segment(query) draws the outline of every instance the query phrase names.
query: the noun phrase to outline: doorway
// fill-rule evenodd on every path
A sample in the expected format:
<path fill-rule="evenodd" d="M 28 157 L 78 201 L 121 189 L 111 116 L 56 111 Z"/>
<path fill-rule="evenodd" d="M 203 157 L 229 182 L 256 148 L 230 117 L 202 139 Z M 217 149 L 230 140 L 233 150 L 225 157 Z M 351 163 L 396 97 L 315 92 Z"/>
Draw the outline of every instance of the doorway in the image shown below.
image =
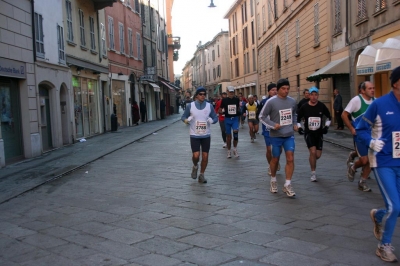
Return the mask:
<path fill-rule="evenodd" d="M 1 135 L 4 143 L 4 147 L 5 159 L 6 164 L 17 161 L 23 159 L 22 136 L 21 116 L 20 111 L 20 98 L 18 84 L 16 80 L 5 78 L 0 78 L 0 105 L 1 111 L 0 115 L 1 129 Z"/>
<path fill-rule="evenodd" d="M 40 123 L 42 142 L 42 149 L 43 151 L 47 151 L 53 148 L 51 122 L 50 107 L 49 90 L 47 86 L 41 85 L 39 85 L 40 107 Z"/>
<path fill-rule="evenodd" d="M 66 90 L 65 84 L 62 84 L 60 90 L 60 102 L 61 120 L 63 145 L 68 145 L 70 142 L 69 138 L 68 117 L 69 112 L 68 111 L 67 98 L 68 100 L 67 88 Z"/>

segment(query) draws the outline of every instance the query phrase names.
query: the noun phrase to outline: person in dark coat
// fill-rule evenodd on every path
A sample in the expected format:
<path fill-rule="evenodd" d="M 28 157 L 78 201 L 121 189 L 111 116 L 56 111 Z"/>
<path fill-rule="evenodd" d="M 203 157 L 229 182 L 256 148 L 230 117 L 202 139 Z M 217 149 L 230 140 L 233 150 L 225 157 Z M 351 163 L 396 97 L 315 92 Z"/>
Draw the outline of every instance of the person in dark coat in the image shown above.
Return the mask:
<path fill-rule="evenodd" d="M 164 119 L 165 117 L 165 109 L 166 107 L 164 99 L 161 99 L 160 102 L 160 111 L 161 119 Z"/>
<path fill-rule="evenodd" d="M 138 123 L 140 119 L 139 111 L 139 107 L 136 101 L 134 101 L 132 105 L 132 114 L 133 124 L 139 125 L 139 123 Z"/>
<path fill-rule="evenodd" d="M 141 121 L 142 123 L 146 122 L 147 118 L 146 120 L 147 116 L 146 118 L 147 112 L 147 108 L 145 102 L 145 98 L 142 98 L 140 104 L 140 111 Z"/>
<path fill-rule="evenodd" d="M 344 123 L 341 117 L 343 111 L 342 102 L 342 97 L 340 94 L 338 89 L 334 89 L 334 97 L 335 95 L 334 102 L 334 106 L 335 116 L 337 120 L 337 130 L 343 130 L 344 128 Z"/>

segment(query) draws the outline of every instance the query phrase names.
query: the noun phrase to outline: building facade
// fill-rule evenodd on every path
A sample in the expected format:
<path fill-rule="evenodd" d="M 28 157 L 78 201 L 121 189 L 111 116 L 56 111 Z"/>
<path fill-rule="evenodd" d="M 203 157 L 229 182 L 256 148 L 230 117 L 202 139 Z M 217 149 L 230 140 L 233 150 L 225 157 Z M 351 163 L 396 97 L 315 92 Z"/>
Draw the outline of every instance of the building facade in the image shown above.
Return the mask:
<path fill-rule="evenodd" d="M 234 3 L 225 15 L 225 19 L 229 20 L 230 57 L 231 86 L 234 86 L 237 92 L 241 92 L 245 95 L 252 94 L 256 94 L 261 95 L 263 92 L 259 86 L 259 75 L 257 71 L 257 47 L 258 41 L 256 35 L 256 29 L 258 21 L 256 21 L 256 13 L 257 15 L 256 9 L 263 0 L 237 0 Z"/>
<path fill-rule="evenodd" d="M 206 78 L 205 87 L 208 93 L 208 97 L 215 97 L 220 95 L 222 91 L 226 91 L 226 87 L 230 85 L 229 50 L 229 33 L 226 31 L 221 31 L 209 42 L 205 43 L 205 74 Z"/>

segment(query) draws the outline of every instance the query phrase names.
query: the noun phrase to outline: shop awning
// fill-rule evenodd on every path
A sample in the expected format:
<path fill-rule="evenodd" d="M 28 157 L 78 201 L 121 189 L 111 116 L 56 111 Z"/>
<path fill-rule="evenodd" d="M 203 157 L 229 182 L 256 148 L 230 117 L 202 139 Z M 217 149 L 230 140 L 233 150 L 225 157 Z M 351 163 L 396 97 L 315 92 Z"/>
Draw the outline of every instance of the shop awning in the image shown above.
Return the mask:
<path fill-rule="evenodd" d="M 168 83 L 161 80 L 159 80 L 160 82 L 170 89 L 171 92 L 175 93 L 176 92 L 174 88 L 169 84 Z"/>
<path fill-rule="evenodd" d="M 214 94 L 215 95 L 219 95 L 219 89 L 220 89 L 222 85 L 220 84 L 219 84 L 215 87 Z"/>
<path fill-rule="evenodd" d="M 92 1 L 94 5 L 95 10 L 97 11 L 106 7 L 111 7 L 114 5 L 112 4 L 118 1 L 116 0 L 92 0 Z"/>
<path fill-rule="evenodd" d="M 319 81 L 323 79 L 332 77 L 336 75 L 345 74 L 349 74 L 349 65 L 348 61 L 349 57 L 345 57 L 337 60 L 332 61 L 324 67 L 315 72 L 306 78 L 306 80 L 311 82 L 314 81 Z"/>
<path fill-rule="evenodd" d="M 160 92 L 160 88 L 157 84 L 149 82 L 149 84 L 152 88 L 153 87 L 154 92 Z"/>
<path fill-rule="evenodd" d="M 367 46 L 359 56 L 358 59 L 356 68 L 357 70 L 357 75 L 371 75 L 375 73 L 375 62 L 376 58 L 377 50 L 381 48 L 383 44 L 379 41 L 378 43 Z"/>
<path fill-rule="evenodd" d="M 400 36 L 399 36 L 395 38 L 388 38 L 382 46 L 381 48 L 377 50 L 377 53 L 375 63 L 375 71 L 378 72 L 388 71 L 392 70 L 398 66 L 400 66 Z"/>

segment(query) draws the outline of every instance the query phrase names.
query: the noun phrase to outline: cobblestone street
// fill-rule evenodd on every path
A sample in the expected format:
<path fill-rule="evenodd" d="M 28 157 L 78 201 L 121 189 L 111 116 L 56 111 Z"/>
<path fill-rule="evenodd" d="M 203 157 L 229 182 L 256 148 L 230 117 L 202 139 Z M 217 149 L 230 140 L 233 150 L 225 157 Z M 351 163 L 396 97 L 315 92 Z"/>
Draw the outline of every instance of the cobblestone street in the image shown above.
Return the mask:
<path fill-rule="evenodd" d="M 347 182 L 345 163 L 349 151 L 325 142 L 324 150 L 317 167 L 317 184 L 309 181 L 308 151 L 301 136 L 296 135 L 295 170 L 292 185 L 296 193 L 296 199 L 288 198 L 282 191 L 284 180 L 284 170 L 278 172 L 279 193 L 270 194 L 263 136 L 258 135 L 255 143 L 250 143 L 247 125 L 240 131 L 238 148 L 240 159 L 227 159 L 217 124 L 212 126 L 212 143 L 209 165 L 206 171 L 207 184 L 200 184 L 190 178 L 191 162 L 188 128 L 180 121 L 169 126 L 103 157 L 68 175 L 51 182 L 0 205 L 0 265 L 222 265 L 381 265 L 385 264 L 374 254 L 377 243 L 373 235 L 369 211 L 384 204 L 373 176 L 369 183 L 373 191 L 369 193 L 358 191 L 356 182 Z M 392 241 L 395 247 L 400 246 L 400 239 L 396 236 Z M 280 163 L 284 166 L 284 156 Z"/>

